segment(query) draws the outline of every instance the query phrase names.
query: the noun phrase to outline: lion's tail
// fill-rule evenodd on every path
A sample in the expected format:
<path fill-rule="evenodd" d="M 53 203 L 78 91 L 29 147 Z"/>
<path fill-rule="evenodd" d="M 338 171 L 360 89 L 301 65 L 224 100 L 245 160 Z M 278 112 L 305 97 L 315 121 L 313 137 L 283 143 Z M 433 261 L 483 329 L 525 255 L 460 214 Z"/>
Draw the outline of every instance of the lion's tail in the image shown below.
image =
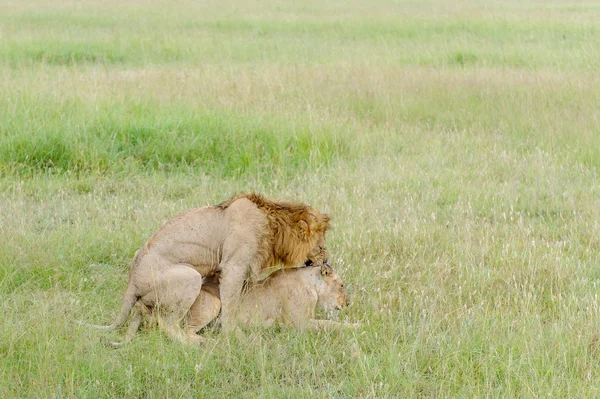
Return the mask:
<path fill-rule="evenodd" d="M 123 302 L 120 313 L 112 324 L 108 325 L 95 325 L 80 321 L 75 321 L 79 324 L 99 329 L 106 330 L 115 329 L 123 325 L 128 319 L 132 309 L 138 299 L 135 289 L 134 285 L 130 283 L 127 288 L 125 293 Z"/>
<path fill-rule="evenodd" d="M 139 308 L 135 308 L 129 324 L 129 326 L 126 335 L 123 341 L 117 342 L 111 341 L 104 337 L 101 338 L 102 342 L 107 346 L 111 347 L 116 348 L 123 346 L 128 343 L 134 338 L 141 323 L 142 317 L 142 312 Z"/>

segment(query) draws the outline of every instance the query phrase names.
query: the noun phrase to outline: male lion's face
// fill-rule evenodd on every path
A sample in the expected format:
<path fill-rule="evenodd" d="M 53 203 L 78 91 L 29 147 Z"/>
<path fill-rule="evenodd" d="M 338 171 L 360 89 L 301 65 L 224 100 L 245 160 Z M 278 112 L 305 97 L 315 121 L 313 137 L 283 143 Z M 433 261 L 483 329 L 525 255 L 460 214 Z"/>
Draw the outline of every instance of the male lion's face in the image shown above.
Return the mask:
<path fill-rule="evenodd" d="M 320 265 L 326 264 L 328 259 L 327 257 L 327 253 L 325 237 L 325 233 L 321 233 L 318 239 L 316 244 L 307 255 L 307 259 L 305 262 L 305 266 Z"/>
<path fill-rule="evenodd" d="M 321 265 L 321 275 L 326 287 L 324 291 L 319 294 L 318 305 L 323 309 L 331 313 L 335 311 L 343 309 L 349 305 L 349 300 L 346 294 L 343 281 L 339 275 L 328 265 Z"/>

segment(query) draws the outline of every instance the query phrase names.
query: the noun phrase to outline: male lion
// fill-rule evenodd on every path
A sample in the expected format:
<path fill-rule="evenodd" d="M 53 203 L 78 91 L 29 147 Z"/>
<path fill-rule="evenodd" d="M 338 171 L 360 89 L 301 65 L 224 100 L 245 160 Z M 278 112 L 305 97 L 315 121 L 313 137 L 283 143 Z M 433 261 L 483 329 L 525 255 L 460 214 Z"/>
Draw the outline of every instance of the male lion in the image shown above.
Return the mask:
<path fill-rule="evenodd" d="M 315 319 L 315 310 L 317 306 L 330 314 L 349 305 L 349 301 L 344 288 L 344 283 L 337 273 L 327 264 L 319 266 L 308 266 L 300 268 L 279 270 L 260 282 L 251 283 L 247 286 L 236 307 L 230 315 L 237 324 L 247 326 L 270 326 L 274 324 L 287 325 L 302 328 L 322 329 L 347 325 L 331 320 Z M 189 315 L 189 324 L 203 327 L 218 316 L 221 306 L 218 290 L 218 286 L 205 289 L 204 285 L 200 295 L 203 306 L 195 309 Z M 136 311 L 131 320 L 125 339 L 121 342 L 106 342 L 109 346 L 118 347 L 124 345 L 133 339 L 140 324 L 144 313 L 154 316 L 153 311 L 138 303 Z"/>
<path fill-rule="evenodd" d="M 269 200 L 257 194 L 252 193 L 235 196 L 216 206 L 209 206 L 190 210 L 173 218 L 154 233 L 141 249 L 136 252 L 130 271 L 129 280 L 120 314 L 111 325 L 95 327 L 113 329 L 124 324 L 136 303 L 155 310 L 159 326 L 171 337 L 180 341 L 197 343 L 203 340 L 196 333 L 199 329 L 192 318 L 185 331 L 181 326 L 181 322 L 188 313 L 199 314 L 197 307 L 202 307 L 201 289 L 205 278 L 219 274 L 220 295 L 222 304 L 221 323 L 224 330 L 231 330 L 233 326 L 230 317 L 231 311 L 238 301 L 244 282 L 251 278 L 255 279 L 262 270 L 281 264 L 287 268 L 303 262 L 320 265 L 326 262 L 325 234 L 329 226 L 329 217 L 308 205 L 293 202 Z"/>

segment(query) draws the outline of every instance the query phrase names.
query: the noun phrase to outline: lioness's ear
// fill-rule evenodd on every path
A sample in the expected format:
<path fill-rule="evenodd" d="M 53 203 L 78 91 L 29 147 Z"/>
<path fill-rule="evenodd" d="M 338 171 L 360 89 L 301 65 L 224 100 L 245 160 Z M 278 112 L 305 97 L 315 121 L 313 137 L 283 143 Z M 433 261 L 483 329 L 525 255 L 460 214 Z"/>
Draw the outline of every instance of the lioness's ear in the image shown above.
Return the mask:
<path fill-rule="evenodd" d="M 321 275 L 324 276 L 329 276 L 331 272 L 330 268 L 324 265 L 322 265 L 321 268 Z"/>

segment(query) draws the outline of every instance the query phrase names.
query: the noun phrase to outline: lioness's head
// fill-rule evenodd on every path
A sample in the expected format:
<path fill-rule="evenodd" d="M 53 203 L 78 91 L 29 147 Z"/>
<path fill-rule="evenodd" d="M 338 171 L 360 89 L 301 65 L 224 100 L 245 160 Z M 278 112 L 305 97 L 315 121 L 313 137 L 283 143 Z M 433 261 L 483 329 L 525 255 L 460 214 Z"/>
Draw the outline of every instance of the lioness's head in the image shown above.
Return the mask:
<path fill-rule="evenodd" d="M 321 285 L 321 288 L 318 293 L 318 306 L 328 312 L 333 312 L 337 310 L 340 310 L 349 305 L 349 300 L 346 294 L 343 281 L 339 275 L 327 264 L 320 265 L 320 276 L 324 284 Z"/>

